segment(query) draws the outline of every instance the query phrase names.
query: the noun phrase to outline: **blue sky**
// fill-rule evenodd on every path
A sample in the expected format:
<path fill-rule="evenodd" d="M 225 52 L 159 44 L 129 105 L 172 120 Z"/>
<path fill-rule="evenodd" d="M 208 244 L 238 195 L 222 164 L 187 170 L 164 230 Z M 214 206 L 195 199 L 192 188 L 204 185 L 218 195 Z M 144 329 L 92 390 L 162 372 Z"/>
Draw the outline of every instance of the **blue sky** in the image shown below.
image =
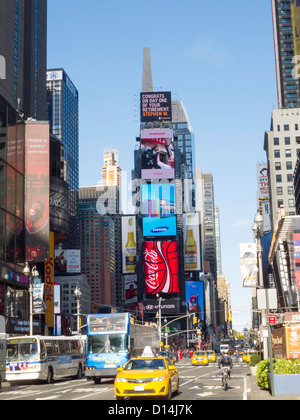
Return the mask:
<path fill-rule="evenodd" d="M 186 108 L 195 134 L 196 164 L 205 173 L 213 173 L 216 202 L 220 209 L 223 271 L 231 285 L 231 292 L 233 312 L 233 327 L 238 330 L 251 326 L 250 307 L 251 289 L 242 289 L 239 261 L 239 243 L 254 241 L 251 228 L 256 210 L 256 163 L 266 159 L 263 148 L 264 132 L 270 128 L 272 109 L 277 107 L 276 83 L 271 8 L 271 0 L 232 1 L 176 0 L 155 1 L 131 0 L 86 0 L 48 0 L 48 68 L 63 67 L 79 91 L 80 99 L 80 186 L 92 185 L 101 179 L 102 154 L 104 147 L 113 146 L 119 148 L 121 169 L 130 172 L 133 167 L 133 151 L 135 147 L 135 137 L 139 135 L 139 95 L 142 84 L 143 47 L 150 47 L 154 87 L 172 91 L 172 100 L 180 99 Z"/>

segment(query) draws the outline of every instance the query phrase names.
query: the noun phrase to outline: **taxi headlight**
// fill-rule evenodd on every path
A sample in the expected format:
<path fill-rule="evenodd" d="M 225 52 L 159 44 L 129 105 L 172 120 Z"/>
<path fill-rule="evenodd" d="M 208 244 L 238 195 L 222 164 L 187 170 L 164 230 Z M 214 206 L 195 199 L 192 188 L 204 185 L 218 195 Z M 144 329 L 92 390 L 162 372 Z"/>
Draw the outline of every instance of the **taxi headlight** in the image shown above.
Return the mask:
<path fill-rule="evenodd" d="M 116 382 L 121 382 L 119 383 L 125 382 L 126 384 L 127 380 L 128 379 L 117 377 L 116 380 Z"/>
<path fill-rule="evenodd" d="M 162 377 L 157 377 L 152 379 L 153 383 L 155 381 L 161 382 L 159 381 L 164 381 L 166 378 L 166 376 L 160 376 Z"/>

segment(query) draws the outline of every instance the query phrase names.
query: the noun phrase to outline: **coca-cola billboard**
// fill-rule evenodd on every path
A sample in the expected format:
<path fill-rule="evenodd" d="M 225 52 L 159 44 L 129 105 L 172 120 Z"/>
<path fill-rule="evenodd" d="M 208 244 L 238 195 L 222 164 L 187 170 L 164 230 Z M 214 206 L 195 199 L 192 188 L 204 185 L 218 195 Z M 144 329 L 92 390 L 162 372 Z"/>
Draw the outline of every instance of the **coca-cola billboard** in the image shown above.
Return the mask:
<path fill-rule="evenodd" d="M 159 241 L 155 242 L 144 242 L 144 265 L 145 287 L 145 293 L 148 295 L 154 295 L 157 293 L 169 294 L 176 293 L 180 293 L 179 287 L 178 276 L 179 262 L 178 245 L 176 242 L 168 241 Z"/>

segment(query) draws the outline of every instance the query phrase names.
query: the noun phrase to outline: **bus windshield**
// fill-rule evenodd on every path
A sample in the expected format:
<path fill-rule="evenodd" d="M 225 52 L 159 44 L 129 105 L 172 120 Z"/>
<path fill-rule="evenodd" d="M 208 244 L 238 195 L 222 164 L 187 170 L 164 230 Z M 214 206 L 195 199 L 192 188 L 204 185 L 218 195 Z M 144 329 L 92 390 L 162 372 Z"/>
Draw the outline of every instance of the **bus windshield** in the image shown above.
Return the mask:
<path fill-rule="evenodd" d="M 35 340 L 14 340 L 7 343 L 7 362 L 32 361 L 38 361 L 39 359 L 38 342 Z"/>
<path fill-rule="evenodd" d="M 88 354 L 123 353 L 128 353 L 128 334 L 111 334 L 109 335 L 92 335 L 88 337 L 87 352 Z"/>

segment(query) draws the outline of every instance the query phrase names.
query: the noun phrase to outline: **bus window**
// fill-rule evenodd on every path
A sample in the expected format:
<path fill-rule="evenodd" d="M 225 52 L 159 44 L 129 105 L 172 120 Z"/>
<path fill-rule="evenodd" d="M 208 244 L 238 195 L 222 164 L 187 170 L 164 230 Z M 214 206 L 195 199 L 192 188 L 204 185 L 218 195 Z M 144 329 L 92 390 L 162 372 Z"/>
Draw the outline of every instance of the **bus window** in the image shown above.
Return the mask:
<path fill-rule="evenodd" d="M 97 354 L 106 353 L 106 346 L 107 336 L 105 335 L 100 335 L 96 336 L 92 336 L 88 337 L 88 353 L 91 354 Z"/>
<path fill-rule="evenodd" d="M 109 335 L 109 352 L 114 353 L 128 353 L 128 335 Z"/>

